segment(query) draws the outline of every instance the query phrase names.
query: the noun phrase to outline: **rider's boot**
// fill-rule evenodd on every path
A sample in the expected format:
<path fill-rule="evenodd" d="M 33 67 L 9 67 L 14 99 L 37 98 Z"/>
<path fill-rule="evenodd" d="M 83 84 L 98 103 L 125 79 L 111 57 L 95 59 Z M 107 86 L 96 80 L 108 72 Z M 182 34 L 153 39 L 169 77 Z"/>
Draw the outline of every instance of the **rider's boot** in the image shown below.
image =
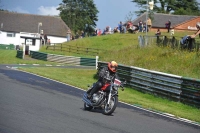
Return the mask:
<path fill-rule="evenodd" d="M 99 90 L 99 88 L 103 87 L 102 86 L 102 83 L 98 81 L 99 82 L 96 82 L 94 86 L 90 92 L 88 94 L 87 98 L 90 99 L 91 99 L 92 95 Z"/>

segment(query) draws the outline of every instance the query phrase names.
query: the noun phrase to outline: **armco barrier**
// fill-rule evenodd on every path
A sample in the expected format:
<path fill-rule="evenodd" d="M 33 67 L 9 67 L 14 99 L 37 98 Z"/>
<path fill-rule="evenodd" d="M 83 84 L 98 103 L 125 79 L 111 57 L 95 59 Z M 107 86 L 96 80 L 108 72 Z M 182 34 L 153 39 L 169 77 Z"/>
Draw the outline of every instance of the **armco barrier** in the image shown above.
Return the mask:
<path fill-rule="evenodd" d="M 94 58 L 85 58 L 81 57 L 67 56 L 53 54 L 49 54 L 35 51 L 30 51 L 30 56 L 33 58 L 41 60 L 54 62 L 67 64 L 74 65 L 89 66 L 95 66 L 96 68 L 97 64 L 98 57 Z"/>
<path fill-rule="evenodd" d="M 0 44 L 0 49 L 4 49 L 13 50 L 15 49 L 15 45 L 11 44 L 7 45 L 5 44 Z"/>
<path fill-rule="evenodd" d="M 23 59 L 23 51 L 21 50 L 17 50 L 17 53 L 16 57 L 22 59 Z"/>
<path fill-rule="evenodd" d="M 146 92 L 159 96 L 184 103 L 200 108 L 200 81 L 196 79 L 184 78 L 180 76 L 164 73 L 159 72 L 155 71 L 151 71 L 149 70 L 136 67 L 130 66 L 119 65 L 118 69 L 118 73 L 121 78 L 125 78 L 127 81 L 127 85 L 137 90 L 144 92 Z M 107 65 L 107 62 L 98 62 L 98 69 L 99 71 L 102 67 Z"/>
<path fill-rule="evenodd" d="M 194 103 L 198 105 L 200 104 L 200 80 L 196 79 L 183 77 L 182 79 L 183 79 L 182 85 L 181 90 L 182 88 L 181 99 L 181 100 L 183 103 L 192 104 Z"/>

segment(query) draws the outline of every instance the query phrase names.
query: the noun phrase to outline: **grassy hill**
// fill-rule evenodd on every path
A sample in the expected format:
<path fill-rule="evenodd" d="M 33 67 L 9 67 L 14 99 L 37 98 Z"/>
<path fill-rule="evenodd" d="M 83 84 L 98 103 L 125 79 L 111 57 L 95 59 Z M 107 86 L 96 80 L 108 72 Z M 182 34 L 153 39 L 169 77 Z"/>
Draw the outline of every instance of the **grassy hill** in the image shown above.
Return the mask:
<path fill-rule="evenodd" d="M 199 68 L 200 64 L 199 53 L 195 52 L 191 52 L 184 50 L 174 49 L 167 47 L 158 46 L 155 44 L 149 45 L 145 47 L 139 47 L 138 42 L 138 35 L 145 35 L 145 33 L 141 33 L 137 34 L 116 34 L 100 36 L 83 38 L 62 44 L 63 45 L 70 45 L 74 46 L 94 48 L 101 49 L 101 51 L 98 55 L 100 61 L 109 61 L 114 60 L 120 64 L 123 64 L 129 66 L 134 66 L 157 71 L 173 74 L 186 77 L 196 78 L 200 78 L 200 70 Z M 92 57 L 87 55 L 80 55 L 66 52 L 47 50 L 44 46 L 40 51 L 48 53 L 60 54 L 65 55 L 79 56 Z M 176 34 L 175 39 L 179 39 L 187 34 L 186 32 L 181 32 Z M 169 36 L 169 33 L 163 33 L 163 35 Z M 149 35 L 155 34 L 152 32 L 147 34 Z M 200 38 L 197 38 L 196 41 L 199 42 Z"/>

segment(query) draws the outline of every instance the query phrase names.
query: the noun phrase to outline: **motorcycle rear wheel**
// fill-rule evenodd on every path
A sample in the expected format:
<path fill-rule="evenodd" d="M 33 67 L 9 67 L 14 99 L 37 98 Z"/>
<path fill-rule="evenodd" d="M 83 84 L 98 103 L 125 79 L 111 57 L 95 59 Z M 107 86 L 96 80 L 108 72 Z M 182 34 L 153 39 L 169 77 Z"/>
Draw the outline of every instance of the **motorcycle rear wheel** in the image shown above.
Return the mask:
<path fill-rule="evenodd" d="M 90 111 L 93 107 L 88 105 L 85 103 L 84 104 L 84 110 L 86 110 Z"/>
<path fill-rule="evenodd" d="M 105 105 L 104 107 L 103 114 L 107 115 L 111 115 L 113 113 L 117 106 L 118 100 L 118 96 L 113 96 L 112 98 L 111 96 L 110 103 Z"/>

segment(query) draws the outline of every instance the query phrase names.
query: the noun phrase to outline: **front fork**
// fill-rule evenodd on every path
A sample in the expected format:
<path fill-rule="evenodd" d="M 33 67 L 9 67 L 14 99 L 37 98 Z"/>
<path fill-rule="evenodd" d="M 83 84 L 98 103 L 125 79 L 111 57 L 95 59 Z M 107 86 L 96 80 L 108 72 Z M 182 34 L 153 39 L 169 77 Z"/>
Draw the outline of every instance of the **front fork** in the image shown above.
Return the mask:
<path fill-rule="evenodd" d="M 107 105 L 109 105 L 112 93 L 111 94 L 112 90 L 112 85 L 110 85 L 110 90 L 108 98 Z"/>

